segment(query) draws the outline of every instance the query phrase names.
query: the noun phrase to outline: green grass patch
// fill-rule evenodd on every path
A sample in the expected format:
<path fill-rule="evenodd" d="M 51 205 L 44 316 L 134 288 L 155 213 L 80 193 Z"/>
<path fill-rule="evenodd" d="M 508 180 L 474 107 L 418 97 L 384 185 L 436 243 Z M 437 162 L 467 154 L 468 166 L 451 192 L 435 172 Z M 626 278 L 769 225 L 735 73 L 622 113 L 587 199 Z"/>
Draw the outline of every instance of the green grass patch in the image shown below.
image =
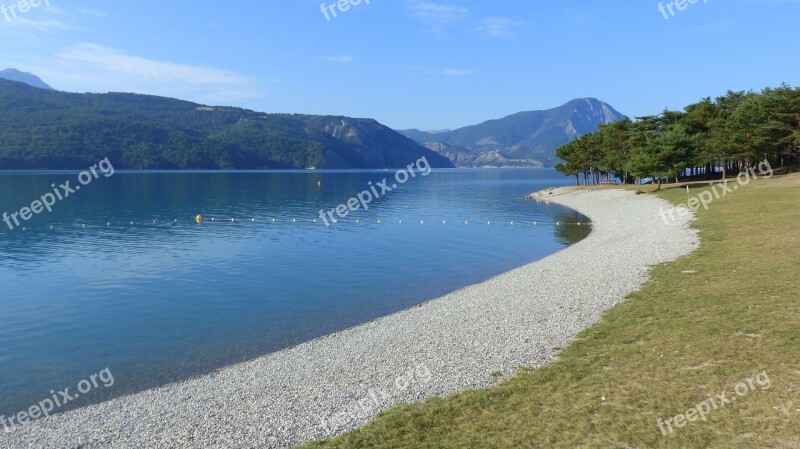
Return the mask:
<path fill-rule="evenodd" d="M 307 448 L 710 448 L 800 447 L 800 243 L 800 174 L 757 181 L 711 203 L 707 211 L 700 209 L 696 223 L 703 245 L 694 253 L 653 269 L 647 285 L 622 304 L 610 310 L 599 323 L 581 333 L 573 343 L 562 351 L 557 362 L 536 371 L 524 372 L 494 388 L 472 391 L 389 410 L 362 428 L 329 441 L 309 444 Z M 723 391 L 731 398 L 736 385 L 764 371 L 772 386 L 764 391 L 758 384 L 744 396 L 707 414 L 707 420 L 690 422 L 664 437 L 656 421 L 673 417 Z M 675 203 L 686 202 L 686 188 L 665 188 L 655 194 Z M 692 196 L 709 187 L 694 183 Z"/>

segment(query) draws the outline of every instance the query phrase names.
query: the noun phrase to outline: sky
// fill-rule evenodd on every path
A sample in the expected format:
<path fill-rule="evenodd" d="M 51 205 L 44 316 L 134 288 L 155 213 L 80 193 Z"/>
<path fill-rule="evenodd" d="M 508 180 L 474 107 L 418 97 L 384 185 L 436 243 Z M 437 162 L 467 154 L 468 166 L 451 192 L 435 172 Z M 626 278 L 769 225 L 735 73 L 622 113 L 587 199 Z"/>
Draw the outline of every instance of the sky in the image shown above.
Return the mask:
<path fill-rule="evenodd" d="M 722 95 L 729 90 L 756 90 L 785 83 L 800 85 L 800 0 L 684 0 L 660 2 L 649 0 L 551 0 L 363 0 L 340 10 L 333 0 L 240 0 L 236 2 L 171 0 L 30 0 L 39 7 L 20 7 L 20 1 L 0 0 L 0 68 L 12 68 L 34 73 L 56 89 L 71 92 L 135 92 L 173 97 L 211 105 L 239 106 L 259 111 L 371 117 L 395 129 L 417 128 L 425 130 L 454 129 L 526 110 L 549 109 L 575 98 L 596 97 L 629 117 L 660 113 L 664 108 L 679 109 L 702 98 Z"/>

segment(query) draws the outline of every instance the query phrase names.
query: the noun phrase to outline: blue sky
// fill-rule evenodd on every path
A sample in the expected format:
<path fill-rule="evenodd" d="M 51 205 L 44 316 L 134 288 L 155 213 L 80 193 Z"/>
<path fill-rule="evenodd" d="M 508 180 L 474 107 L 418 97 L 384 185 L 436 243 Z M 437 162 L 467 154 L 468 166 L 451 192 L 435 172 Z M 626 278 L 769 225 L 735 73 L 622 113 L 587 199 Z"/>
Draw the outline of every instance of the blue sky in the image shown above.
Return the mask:
<path fill-rule="evenodd" d="M 465 126 L 520 111 L 555 107 L 577 97 L 597 97 L 630 116 L 658 113 L 664 108 L 680 108 L 703 97 L 787 83 L 798 86 L 800 74 L 800 0 L 700 0 L 664 17 L 656 1 L 428 0 L 365 0 L 328 21 L 320 9 L 321 0 L 161 1 L 51 0 L 7 20 L 0 14 L 0 68 L 11 67 L 35 73 L 56 89 L 77 92 L 125 91 L 170 96 L 209 104 L 238 106 L 269 112 L 332 114 L 374 118 L 394 128 L 444 129 Z M 8 8 L 20 1 L 0 0 Z"/>

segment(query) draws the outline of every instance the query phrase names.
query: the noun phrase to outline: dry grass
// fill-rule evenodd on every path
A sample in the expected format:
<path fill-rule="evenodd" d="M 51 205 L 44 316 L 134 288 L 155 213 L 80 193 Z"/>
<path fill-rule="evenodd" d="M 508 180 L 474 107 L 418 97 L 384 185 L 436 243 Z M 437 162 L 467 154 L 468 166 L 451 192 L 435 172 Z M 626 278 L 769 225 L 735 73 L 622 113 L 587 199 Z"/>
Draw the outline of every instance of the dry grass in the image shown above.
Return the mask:
<path fill-rule="evenodd" d="M 751 448 L 800 448 L 800 258 L 800 174 L 757 181 L 713 202 L 707 211 L 701 209 L 696 225 L 701 230 L 702 248 L 674 262 L 655 268 L 647 285 L 623 304 L 609 311 L 601 322 L 580 334 L 576 341 L 564 350 L 556 363 L 537 371 L 521 374 L 496 388 L 467 392 L 442 400 L 395 408 L 362 428 L 332 440 L 308 445 L 315 448 Z M 672 417 L 707 399 L 709 395 L 727 391 L 730 398 L 736 384 L 765 370 L 772 386 L 766 390 L 757 389 L 708 415 L 707 421 L 694 421 L 666 436 L 660 432 L 655 419 Z M 686 201 L 686 188 L 666 188 L 656 194 L 676 203 Z M 695 182 L 692 194 L 709 187 Z"/>

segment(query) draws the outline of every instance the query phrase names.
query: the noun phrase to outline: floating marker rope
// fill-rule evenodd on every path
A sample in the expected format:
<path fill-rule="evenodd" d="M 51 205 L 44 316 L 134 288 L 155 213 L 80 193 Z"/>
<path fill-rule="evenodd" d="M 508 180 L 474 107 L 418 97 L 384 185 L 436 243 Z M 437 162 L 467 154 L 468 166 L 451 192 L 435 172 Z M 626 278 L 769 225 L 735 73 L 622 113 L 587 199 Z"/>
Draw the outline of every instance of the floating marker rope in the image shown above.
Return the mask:
<path fill-rule="evenodd" d="M 193 226 L 235 224 L 244 225 L 253 223 L 257 225 L 262 223 L 266 226 L 286 224 L 321 224 L 326 223 L 319 219 L 277 218 L 259 218 L 255 217 L 245 218 L 206 217 L 198 215 L 193 219 L 182 220 L 177 218 L 163 220 L 156 218 L 149 220 L 139 220 L 121 221 L 119 225 L 115 220 L 104 221 L 101 225 L 95 225 L 88 223 L 80 223 L 62 224 L 52 223 L 42 227 L 30 226 L 18 227 L 13 230 L 0 228 L 0 234 L 6 234 L 17 231 L 28 232 L 39 230 L 57 231 L 62 229 L 77 228 L 82 229 L 105 228 L 117 229 L 121 228 L 170 227 L 188 224 Z M 358 218 L 360 219 L 335 219 L 326 222 L 329 227 L 348 225 L 384 224 L 389 225 L 424 225 L 435 224 L 445 226 L 453 226 L 453 223 L 474 226 L 494 226 L 505 225 L 518 227 L 523 226 L 591 226 L 593 222 L 587 221 L 568 222 L 543 220 L 529 221 L 512 220 L 508 221 L 487 220 L 474 222 L 467 220 L 453 222 L 446 220 L 430 220 L 409 221 L 402 219 L 393 220 L 375 219 L 370 220 Z"/>

